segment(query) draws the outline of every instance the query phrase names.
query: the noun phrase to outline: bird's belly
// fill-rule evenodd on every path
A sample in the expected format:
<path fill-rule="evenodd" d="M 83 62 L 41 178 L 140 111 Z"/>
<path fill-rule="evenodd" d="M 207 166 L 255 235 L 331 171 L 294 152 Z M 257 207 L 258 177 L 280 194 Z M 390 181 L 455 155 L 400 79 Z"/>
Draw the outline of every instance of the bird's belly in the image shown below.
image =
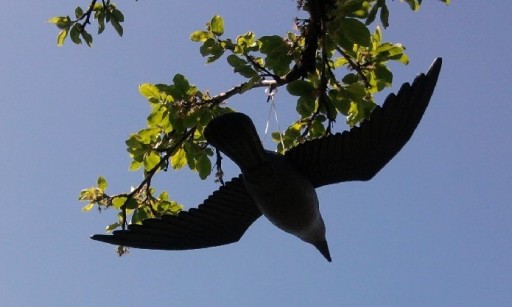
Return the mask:
<path fill-rule="evenodd" d="M 286 163 L 279 163 L 271 164 L 267 170 L 256 173 L 248 174 L 244 174 L 244 179 L 246 188 L 265 217 L 277 227 L 287 232 L 298 235 L 314 226 L 320 216 L 318 205 L 318 200 L 316 192 L 309 180 L 291 166 Z"/>

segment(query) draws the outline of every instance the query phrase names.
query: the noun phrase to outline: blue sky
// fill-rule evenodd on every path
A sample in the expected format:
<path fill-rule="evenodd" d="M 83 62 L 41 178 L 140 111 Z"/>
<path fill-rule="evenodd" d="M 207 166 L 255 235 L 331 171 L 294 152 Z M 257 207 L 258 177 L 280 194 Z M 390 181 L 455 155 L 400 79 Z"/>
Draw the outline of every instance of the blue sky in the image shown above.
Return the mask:
<path fill-rule="evenodd" d="M 228 35 L 234 36 L 252 29 L 259 35 L 287 32 L 291 27 L 296 11 L 293 1 L 237 1 L 235 5 L 216 5 L 204 0 L 174 3 L 163 1 L 119 2 L 126 16 L 125 37 L 119 39 L 111 28 L 95 39 L 93 49 L 69 44 L 56 48 L 56 28 L 44 21 L 52 16 L 72 13 L 76 5 L 85 5 L 87 1 L 7 1 L 0 12 L 2 46 L 0 50 L 0 192 L 2 196 L 0 231 L 0 306 L 137 306 L 149 301 L 154 306 L 413 306 L 512 306 L 512 199 L 510 189 L 512 166 L 512 105 L 510 39 L 512 3 L 508 1 L 454 1 L 448 8 L 436 1 L 426 1 L 419 13 L 414 13 L 398 1 L 390 2 L 391 25 L 384 39 L 403 42 L 412 61 L 408 66 L 394 66 L 395 89 L 427 68 L 436 56 L 444 57 L 443 71 L 429 109 L 410 142 L 371 182 L 333 185 L 318 190 L 333 262 L 328 264 L 314 248 L 279 230 L 263 219 L 258 220 L 238 243 L 223 247 L 185 252 L 163 252 L 132 250 L 128 256 L 117 258 L 112 246 L 88 240 L 89 235 L 100 232 L 114 219 L 114 211 L 83 214 L 77 196 L 80 190 L 93 184 L 99 174 L 108 178 L 110 193 L 123 192 L 140 180 L 140 173 L 128 173 L 129 158 L 123 142 L 129 134 L 143 127 L 149 106 L 138 93 L 137 85 L 144 82 L 169 82 L 175 73 L 182 73 L 200 88 L 217 93 L 241 82 L 223 61 L 207 67 L 189 36 L 215 14 L 224 16 Z M 188 171 L 161 175 L 155 183 L 185 205 L 194 207 L 216 188 L 212 180 L 200 181 Z M 233 107 L 254 117 L 259 133 L 263 135 L 268 109 L 263 91 L 256 90 L 245 96 L 232 99 Z M 281 90 L 275 102 L 284 122 L 295 101 Z M 237 176 L 237 169 L 231 168 L 230 175 Z M 347 128 L 339 122 L 338 131 Z"/>

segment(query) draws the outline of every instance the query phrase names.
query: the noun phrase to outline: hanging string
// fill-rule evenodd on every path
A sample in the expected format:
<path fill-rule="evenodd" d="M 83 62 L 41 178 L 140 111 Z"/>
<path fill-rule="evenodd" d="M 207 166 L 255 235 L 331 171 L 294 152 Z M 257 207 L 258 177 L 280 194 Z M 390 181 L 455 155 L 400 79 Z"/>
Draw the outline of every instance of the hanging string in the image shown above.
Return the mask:
<path fill-rule="evenodd" d="M 267 94 L 267 102 L 270 102 L 270 106 L 266 124 L 265 128 L 264 139 L 265 140 L 266 140 L 268 133 L 270 120 L 273 111 L 279 134 L 280 140 L 280 142 L 283 149 L 284 147 L 284 142 L 282 136 L 282 132 L 279 121 L 279 118 L 275 102 L 275 97 L 277 92 L 277 88 L 275 88 L 269 87 L 265 89 L 265 93 Z"/>

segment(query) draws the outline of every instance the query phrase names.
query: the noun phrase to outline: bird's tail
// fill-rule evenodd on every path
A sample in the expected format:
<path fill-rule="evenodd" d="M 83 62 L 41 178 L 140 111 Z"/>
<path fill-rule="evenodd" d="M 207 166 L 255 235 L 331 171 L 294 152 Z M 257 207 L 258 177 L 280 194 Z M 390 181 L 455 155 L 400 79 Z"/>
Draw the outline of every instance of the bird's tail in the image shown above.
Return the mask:
<path fill-rule="evenodd" d="M 247 115 L 240 113 L 227 113 L 218 116 L 209 122 L 204 131 L 204 135 L 207 141 L 234 161 L 240 168 L 242 172 L 249 171 L 259 166 L 264 163 L 265 152 L 252 121 Z"/>

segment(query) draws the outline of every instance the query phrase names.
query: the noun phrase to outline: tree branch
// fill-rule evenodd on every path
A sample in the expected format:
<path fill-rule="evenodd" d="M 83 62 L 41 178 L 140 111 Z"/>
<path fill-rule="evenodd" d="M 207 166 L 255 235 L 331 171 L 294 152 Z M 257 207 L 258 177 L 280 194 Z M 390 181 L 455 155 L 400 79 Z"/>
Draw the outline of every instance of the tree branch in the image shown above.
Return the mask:
<path fill-rule="evenodd" d="M 126 204 L 145 187 L 147 190 L 151 183 L 152 178 L 161 167 L 166 163 L 168 163 L 168 161 L 172 155 L 183 143 L 187 138 L 194 134 L 196 127 L 193 127 L 183 134 L 176 144 L 166 150 L 164 156 L 161 157 L 159 163 L 156 164 L 152 169 L 145 173 L 145 177 L 143 181 L 132 191 L 128 194 L 121 194 L 113 196 L 111 198 L 120 197 L 127 197 L 124 203 L 121 207 L 123 219 L 122 229 L 124 230 L 127 224 L 126 213 Z"/>

